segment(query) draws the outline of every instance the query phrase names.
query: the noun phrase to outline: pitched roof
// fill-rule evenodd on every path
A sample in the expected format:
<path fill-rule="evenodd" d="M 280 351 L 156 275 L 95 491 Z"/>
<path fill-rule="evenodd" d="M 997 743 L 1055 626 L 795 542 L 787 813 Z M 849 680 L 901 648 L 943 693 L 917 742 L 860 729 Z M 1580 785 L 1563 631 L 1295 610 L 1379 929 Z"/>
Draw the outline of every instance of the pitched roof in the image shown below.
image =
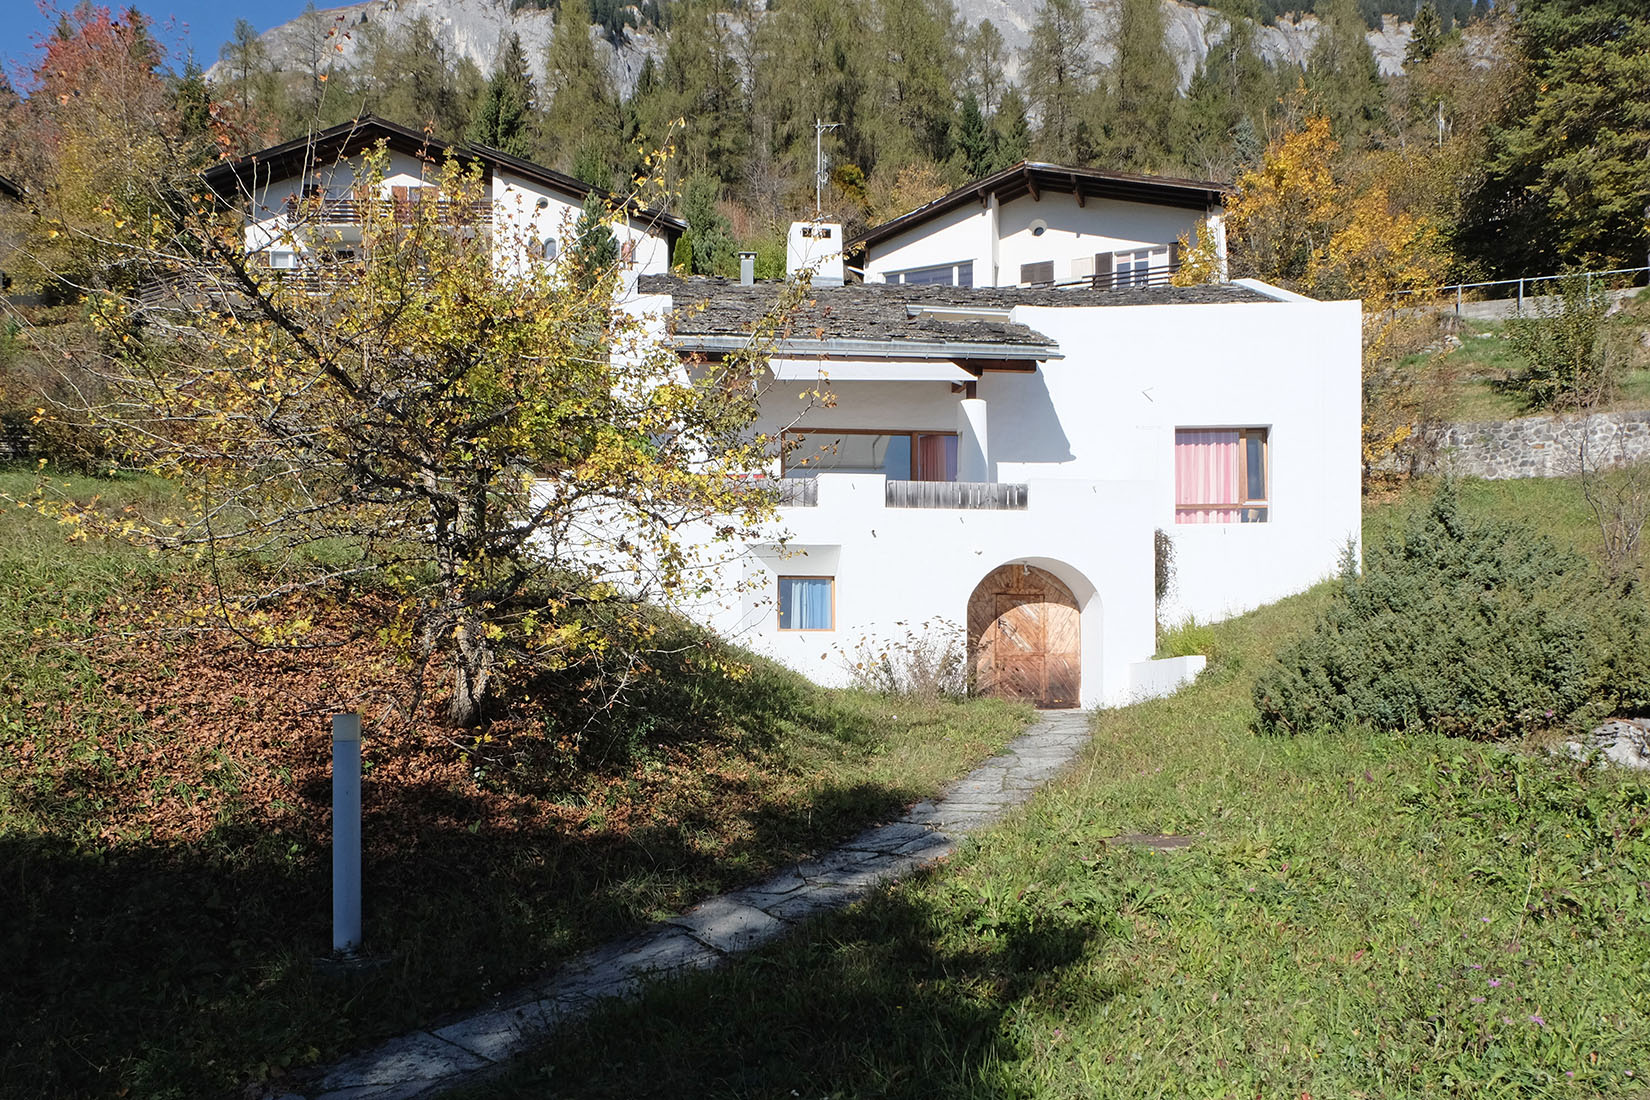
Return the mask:
<path fill-rule="evenodd" d="M 881 241 L 972 202 L 985 203 L 988 196 L 995 194 L 1001 203 L 1029 194 L 1038 199 L 1043 191 L 1076 195 L 1080 201 L 1097 197 L 1203 211 L 1222 205 L 1230 189 L 1216 182 L 1108 171 L 1035 162 L 1023 161 L 1004 170 L 968 184 L 907 213 L 869 229 L 845 244 L 849 251 Z"/>
<path fill-rule="evenodd" d="M 812 287 L 791 320 L 785 344 L 852 344 L 857 351 L 876 344 L 888 352 L 906 352 L 917 346 L 976 356 L 991 354 L 1010 359 L 1045 358 L 1057 353 L 1056 341 L 1026 325 L 1008 320 L 1005 311 L 1019 305 L 1063 308 L 1155 304 L 1202 304 L 1274 301 L 1261 293 L 1231 284 L 1182 288 L 1158 287 L 1106 291 L 1017 288 L 965 288 L 895 284 L 850 284 Z M 775 308 L 785 284 L 770 281 L 748 285 L 721 278 L 644 276 L 638 282 L 642 293 L 670 294 L 679 308 L 674 328 L 680 346 L 710 346 L 722 338 L 744 338 Z M 1003 319 L 947 319 L 947 311 L 1003 310 Z"/>
<path fill-rule="evenodd" d="M 492 170 L 502 169 L 582 199 L 593 191 L 606 200 L 615 198 L 610 192 L 565 174 L 480 144 L 441 142 L 424 133 L 369 115 L 215 165 L 204 173 L 205 183 L 221 197 L 231 202 L 239 197 L 237 193 L 254 189 L 257 182 L 286 178 L 316 163 L 326 163 L 358 155 L 381 141 L 394 151 L 428 160 L 451 158 L 478 160 Z M 673 238 L 687 229 L 685 221 L 664 212 L 628 202 L 628 212 Z"/>

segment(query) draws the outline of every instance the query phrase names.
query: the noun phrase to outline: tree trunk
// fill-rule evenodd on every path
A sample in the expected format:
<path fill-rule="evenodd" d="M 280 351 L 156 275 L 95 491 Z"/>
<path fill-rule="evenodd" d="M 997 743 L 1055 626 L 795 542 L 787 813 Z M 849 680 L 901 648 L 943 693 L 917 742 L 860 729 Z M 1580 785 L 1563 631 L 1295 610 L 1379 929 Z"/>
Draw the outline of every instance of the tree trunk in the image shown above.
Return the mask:
<path fill-rule="evenodd" d="M 467 611 L 462 612 L 454 632 L 455 652 L 455 672 L 454 693 L 449 706 L 449 718 L 456 724 L 466 727 L 477 725 L 483 718 L 495 660 L 493 648 L 486 635 L 485 624 L 476 616 Z"/>

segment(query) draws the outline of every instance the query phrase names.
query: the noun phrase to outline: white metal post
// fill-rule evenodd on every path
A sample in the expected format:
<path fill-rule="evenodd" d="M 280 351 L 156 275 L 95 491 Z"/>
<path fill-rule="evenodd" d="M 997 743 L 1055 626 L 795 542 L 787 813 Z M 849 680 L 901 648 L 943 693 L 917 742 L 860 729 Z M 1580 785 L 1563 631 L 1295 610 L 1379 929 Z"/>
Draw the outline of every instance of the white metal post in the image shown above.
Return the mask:
<path fill-rule="evenodd" d="M 361 720 L 359 714 L 337 714 L 332 717 L 333 754 L 332 789 L 333 826 L 333 948 L 335 953 L 349 955 L 358 950 L 362 941 L 361 852 Z"/>

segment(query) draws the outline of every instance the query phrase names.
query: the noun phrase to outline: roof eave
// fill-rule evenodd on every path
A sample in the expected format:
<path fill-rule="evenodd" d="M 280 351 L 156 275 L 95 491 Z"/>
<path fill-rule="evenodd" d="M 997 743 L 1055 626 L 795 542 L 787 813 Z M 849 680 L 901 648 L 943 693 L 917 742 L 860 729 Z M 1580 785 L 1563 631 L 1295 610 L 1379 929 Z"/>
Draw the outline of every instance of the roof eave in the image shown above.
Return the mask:
<path fill-rule="evenodd" d="M 1041 361 L 1065 358 L 1057 345 L 1002 344 L 971 341 L 936 342 L 896 340 L 817 339 L 813 340 L 781 340 L 774 345 L 773 353 L 790 356 L 805 354 L 934 360 L 977 359 L 1003 359 Z M 678 335 L 673 341 L 678 351 L 726 354 L 745 350 L 752 346 L 752 338 L 738 335 L 695 335 Z"/>

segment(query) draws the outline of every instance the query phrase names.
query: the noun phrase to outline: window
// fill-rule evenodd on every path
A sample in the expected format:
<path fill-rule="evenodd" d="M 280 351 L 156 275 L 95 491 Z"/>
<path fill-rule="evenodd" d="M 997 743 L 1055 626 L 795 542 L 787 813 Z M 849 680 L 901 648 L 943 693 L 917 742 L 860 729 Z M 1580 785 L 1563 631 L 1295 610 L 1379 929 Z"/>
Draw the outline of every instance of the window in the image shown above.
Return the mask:
<path fill-rule="evenodd" d="M 942 285 L 972 288 L 972 260 L 962 263 L 941 265 L 890 273 L 887 277 L 890 282 L 912 285 Z"/>
<path fill-rule="evenodd" d="M 556 259 L 559 253 L 559 243 L 557 238 L 552 237 L 542 242 L 539 248 L 541 258 L 546 261 L 552 261 Z"/>
<path fill-rule="evenodd" d="M 1266 522 L 1269 517 L 1269 461 L 1268 430 L 1264 428 L 1239 429 L 1178 429 L 1175 440 L 1175 498 L 1177 523 L 1241 523 Z"/>
<path fill-rule="evenodd" d="M 785 431 L 782 440 L 782 477 L 809 478 L 821 472 L 882 474 L 892 481 L 956 481 L 958 437 L 952 432 L 896 432 L 844 429 L 812 431 Z"/>
<path fill-rule="evenodd" d="M 779 588 L 778 628 L 782 630 L 819 630 L 828 631 L 834 629 L 834 579 L 830 577 L 792 576 L 780 576 L 778 580 Z"/>
<path fill-rule="evenodd" d="M 1019 283 L 1024 284 L 1052 284 L 1054 280 L 1053 267 L 1053 260 L 1034 263 L 1021 264 Z"/>
<path fill-rule="evenodd" d="M 1110 289 L 1167 284 L 1170 273 L 1178 267 L 1178 243 L 1097 254 L 1094 258 L 1094 279 L 1098 289 Z"/>

